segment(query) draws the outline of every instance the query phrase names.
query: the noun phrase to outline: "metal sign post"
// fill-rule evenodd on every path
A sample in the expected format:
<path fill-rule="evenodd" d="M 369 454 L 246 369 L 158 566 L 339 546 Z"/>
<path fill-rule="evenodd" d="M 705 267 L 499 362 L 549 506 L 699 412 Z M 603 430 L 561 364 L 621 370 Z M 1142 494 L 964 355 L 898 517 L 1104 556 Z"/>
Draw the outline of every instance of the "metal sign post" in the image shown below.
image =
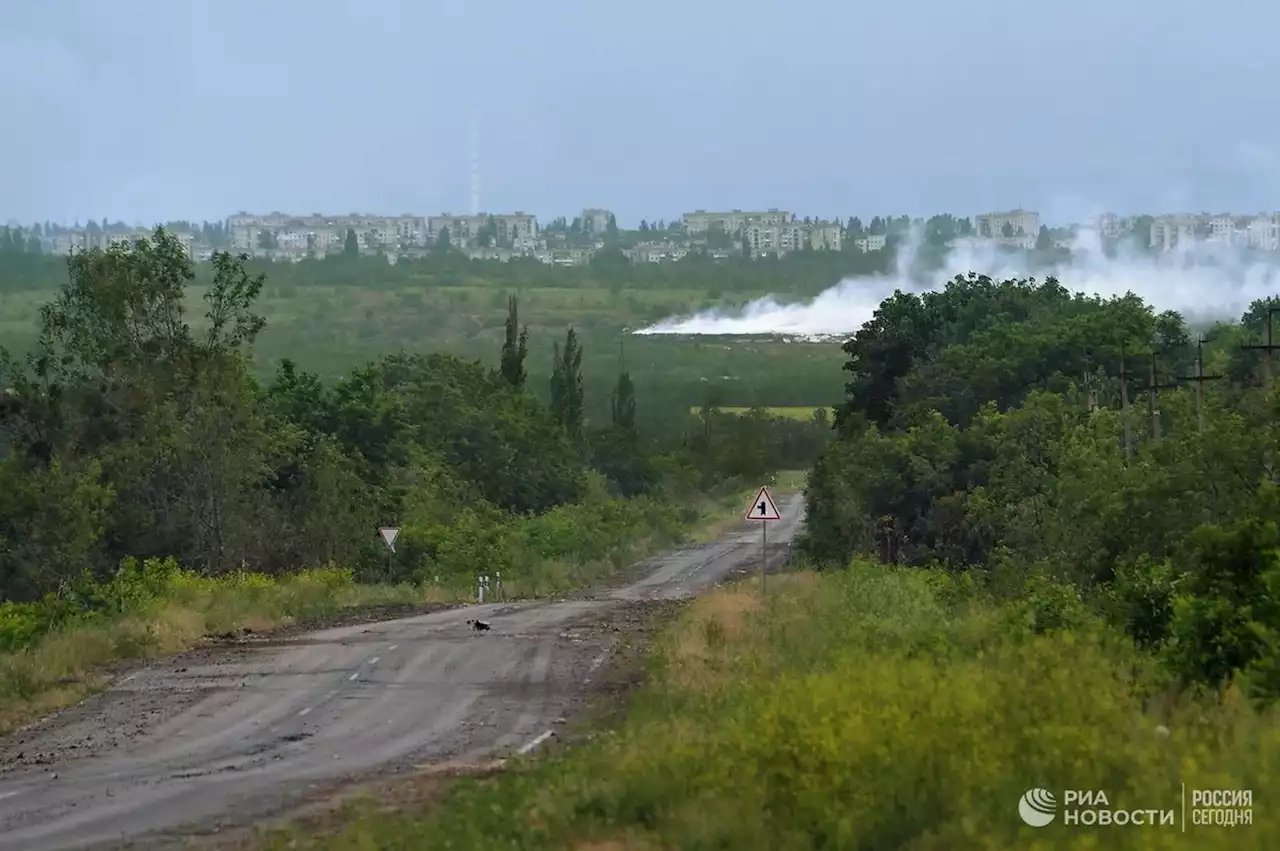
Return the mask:
<path fill-rule="evenodd" d="M 761 523 L 762 537 L 762 550 L 761 573 L 761 591 L 764 593 L 767 573 L 767 523 Z"/>
<path fill-rule="evenodd" d="M 387 581 L 391 581 L 393 576 L 393 559 L 395 552 L 395 541 L 400 531 L 398 527 L 380 527 L 379 533 L 388 548 L 388 562 Z"/>
<path fill-rule="evenodd" d="M 780 520 L 781 516 L 767 488 L 762 486 L 751 504 L 746 515 L 747 520 L 761 522 L 762 535 L 761 586 L 761 592 L 764 593 L 767 570 L 767 530 L 768 522 Z"/>

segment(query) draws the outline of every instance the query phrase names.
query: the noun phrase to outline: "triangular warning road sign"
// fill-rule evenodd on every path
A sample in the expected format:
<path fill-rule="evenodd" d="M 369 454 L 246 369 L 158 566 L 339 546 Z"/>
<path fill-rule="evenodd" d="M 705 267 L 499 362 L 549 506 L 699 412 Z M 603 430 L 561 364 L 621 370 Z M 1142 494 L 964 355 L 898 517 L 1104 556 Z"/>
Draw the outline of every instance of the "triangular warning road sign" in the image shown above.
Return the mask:
<path fill-rule="evenodd" d="M 766 486 L 761 488 L 750 506 L 746 515 L 746 520 L 769 521 L 781 520 L 781 516 Z"/>
<path fill-rule="evenodd" d="M 379 529 L 379 533 L 387 545 L 394 551 L 394 543 L 398 535 L 399 528 L 384 527 Z"/>

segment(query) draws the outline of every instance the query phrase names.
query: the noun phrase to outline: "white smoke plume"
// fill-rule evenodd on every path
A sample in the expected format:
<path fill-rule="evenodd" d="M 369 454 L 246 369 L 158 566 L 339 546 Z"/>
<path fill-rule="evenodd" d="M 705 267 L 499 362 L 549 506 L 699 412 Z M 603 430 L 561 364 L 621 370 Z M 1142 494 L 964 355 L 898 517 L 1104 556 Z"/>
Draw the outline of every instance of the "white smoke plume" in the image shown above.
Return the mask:
<path fill-rule="evenodd" d="M 670 318 L 634 333 L 650 335 L 740 335 L 769 334 L 810 339 L 851 335 L 870 319 L 881 302 L 896 290 L 917 293 L 941 288 L 958 274 L 983 273 L 994 279 L 1056 277 L 1068 291 L 1107 298 L 1133 292 L 1158 311 L 1177 310 L 1191 323 L 1240 318 L 1254 300 L 1280 294 L 1280 261 L 1261 261 L 1238 247 L 1199 242 L 1190 247 L 1154 255 L 1124 244 L 1112 257 L 1105 256 L 1098 232 L 1082 227 L 1071 244 L 1071 259 L 1052 268 L 1030 269 L 1025 257 L 985 247 L 957 247 L 950 251 L 939 270 L 923 274 L 916 270 L 921 236 L 915 230 L 900 246 L 893 274 L 844 279 L 808 303 L 780 304 L 773 296 L 757 299 L 735 312 L 712 310 L 688 316 Z"/>

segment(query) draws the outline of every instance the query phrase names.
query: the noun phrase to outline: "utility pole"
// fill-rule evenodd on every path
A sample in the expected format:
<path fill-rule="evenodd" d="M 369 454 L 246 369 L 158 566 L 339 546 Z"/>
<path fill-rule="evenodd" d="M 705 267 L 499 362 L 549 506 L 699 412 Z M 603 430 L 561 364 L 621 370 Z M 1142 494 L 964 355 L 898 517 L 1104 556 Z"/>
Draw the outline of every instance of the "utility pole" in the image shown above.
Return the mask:
<path fill-rule="evenodd" d="M 1264 351 L 1264 389 L 1269 392 L 1273 375 L 1272 362 L 1272 353 L 1280 347 L 1273 343 L 1273 317 L 1280 312 L 1280 306 L 1268 308 L 1267 315 L 1266 345 L 1241 345 L 1241 349 L 1247 351 Z"/>
<path fill-rule="evenodd" d="M 1152 440 L 1159 440 L 1161 436 L 1160 413 L 1157 406 L 1157 393 L 1161 390 L 1175 388 L 1179 386 L 1176 382 L 1164 384 L 1157 383 L 1157 352 L 1153 350 L 1150 356 L 1149 379 L 1146 389 L 1148 396 L 1148 409 L 1150 417 Z"/>
<path fill-rule="evenodd" d="M 1182 380 L 1195 382 L 1197 419 L 1198 432 L 1203 434 L 1204 428 L 1204 381 L 1223 379 L 1224 375 L 1205 375 L 1204 370 L 1202 346 L 1206 339 L 1201 335 L 1197 342 L 1197 356 L 1194 367 L 1194 374 L 1190 376 L 1183 376 Z"/>
<path fill-rule="evenodd" d="M 1083 376 L 1083 381 L 1086 394 L 1086 401 L 1087 411 L 1091 413 L 1097 410 L 1099 406 L 1098 391 L 1098 375 L 1096 371 L 1093 367 L 1092 360 L 1086 366 Z"/>
<path fill-rule="evenodd" d="M 1265 345 L 1241 345 L 1242 351 L 1264 351 L 1264 398 L 1269 398 L 1272 387 L 1273 369 L 1272 354 L 1278 347 L 1273 342 L 1273 317 L 1280 312 L 1280 306 L 1268 307 L 1267 316 L 1267 341 Z M 1274 483 L 1276 480 L 1273 451 L 1269 445 L 1264 452 L 1264 465 L 1268 479 Z"/>
<path fill-rule="evenodd" d="M 1131 373 L 1127 371 L 1125 357 L 1125 347 L 1122 343 L 1120 354 L 1120 366 L 1119 377 L 1124 435 L 1124 449 L 1126 464 L 1131 459 L 1132 451 L 1132 433 L 1130 419 L 1130 408 L 1128 394 L 1128 381 Z"/>
<path fill-rule="evenodd" d="M 889 515 L 884 515 L 879 518 L 878 525 L 878 531 L 882 546 L 882 563 L 887 565 L 893 563 L 894 555 L 895 522 L 893 517 Z"/>

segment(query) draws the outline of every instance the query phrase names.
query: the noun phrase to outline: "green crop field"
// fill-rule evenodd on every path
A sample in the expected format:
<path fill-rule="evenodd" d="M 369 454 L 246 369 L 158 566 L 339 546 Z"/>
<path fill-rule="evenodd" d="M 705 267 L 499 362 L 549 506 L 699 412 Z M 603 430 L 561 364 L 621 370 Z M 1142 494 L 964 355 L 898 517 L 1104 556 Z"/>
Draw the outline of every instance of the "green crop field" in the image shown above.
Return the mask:
<path fill-rule="evenodd" d="M 451 286 L 424 286 L 412 280 L 352 285 L 292 282 L 295 272 L 267 267 L 268 276 L 280 272 L 281 282 L 269 277 L 256 306 L 268 322 L 257 343 L 258 372 L 269 377 L 286 357 L 325 377 L 334 378 L 367 361 L 402 348 L 411 352 L 442 351 L 496 365 L 503 339 L 508 295 L 518 295 L 521 321 L 529 330 L 531 388 L 542 395 L 550 373 L 553 346 L 573 326 L 585 348 L 583 371 L 589 407 L 601 412 L 621 366 L 631 372 L 639 394 L 662 404 L 684 408 L 712 401 L 730 408 L 765 404 L 788 416 L 808 419 L 816 402 L 843 396 L 842 354 L 837 343 L 786 343 L 765 338 L 636 336 L 630 332 L 663 319 L 711 308 L 728 309 L 767 294 L 768 290 L 734 292 L 731 297 L 710 298 L 705 290 L 686 288 L 515 286 L 473 277 Z M 21 352 L 34 343 L 40 306 L 57 297 L 55 289 L 9 290 L 0 287 L 0 342 L 9 349 Z M 190 323 L 202 326 L 205 287 L 190 287 Z"/>

